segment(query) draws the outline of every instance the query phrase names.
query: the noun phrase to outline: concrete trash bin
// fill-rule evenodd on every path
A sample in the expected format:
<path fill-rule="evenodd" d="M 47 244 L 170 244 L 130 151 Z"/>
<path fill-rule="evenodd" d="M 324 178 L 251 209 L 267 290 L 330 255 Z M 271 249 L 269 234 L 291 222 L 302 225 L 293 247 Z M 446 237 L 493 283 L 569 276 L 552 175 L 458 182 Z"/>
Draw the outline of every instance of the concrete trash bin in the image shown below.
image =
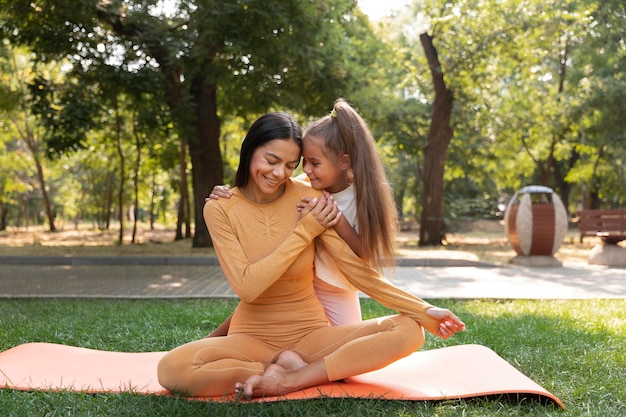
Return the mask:
<path fill-rule="evenodd" d="M 550 266 L 561 265 L 553 256 L 561 245 L 567 231 L 568 223 L 566 210 L 560 198 L 551 188 L 537 185 L 532 185 L 523 188 L 515 193 L 507 206 L 504 219 L 505 227 L 505 232 L 510 243 L 518 256 L 512 263 L 522 263 L 530 265 L 543 265 Z M 544 257 L 544 259 L 535 258 L 530 257 Z"/>

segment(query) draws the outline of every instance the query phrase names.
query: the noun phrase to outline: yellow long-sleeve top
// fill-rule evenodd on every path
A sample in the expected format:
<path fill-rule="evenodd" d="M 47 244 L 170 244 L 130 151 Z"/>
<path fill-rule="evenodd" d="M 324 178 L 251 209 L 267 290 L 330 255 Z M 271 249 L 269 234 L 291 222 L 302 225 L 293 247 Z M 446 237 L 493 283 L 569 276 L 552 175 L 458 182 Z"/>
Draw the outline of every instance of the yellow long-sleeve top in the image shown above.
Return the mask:
<path fill-rule="evenodd" d="M 284 339 L 292 338 L 296 340 L 309 329 L 327 324 L 323 309 L 315 297 L 313 289 L 314 267 L 314 239 L 318 236 L 350 283 L 367 295 L 384 305 L 414 319 L 430 332 L 436 334 L 440 323 L 425 313 L 432 306 L 423 300 L 394 286 L 376 271 L 361 261 L 333 229 L 325 229 L 309 213 L 301 219 L 296 205 L 303 196 L 319 197 L 320 193 L 304 183 L 290 179 L 282 196 L 270 204 L 259 204 L 249 200 L 235 186 L 231 199 L 208 200 L 205 205 L 204 216 L 221 266 L 228 281 L 241 300 L 233 316 L 229 332 L 243 332 L 266 336 L 271 333 L 269 343 L 280 345 Z"/>

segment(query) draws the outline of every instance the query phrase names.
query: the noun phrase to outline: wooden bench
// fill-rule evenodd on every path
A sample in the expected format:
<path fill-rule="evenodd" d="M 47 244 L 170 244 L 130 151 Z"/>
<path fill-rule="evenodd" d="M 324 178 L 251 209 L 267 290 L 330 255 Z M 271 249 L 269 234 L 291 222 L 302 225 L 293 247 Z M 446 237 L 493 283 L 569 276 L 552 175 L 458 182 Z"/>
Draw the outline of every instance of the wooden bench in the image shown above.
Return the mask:
<path fill-rule="evenodd" d="M 579 217 L 580 243 L 585 236 L 593 236 L 600 237 L 604 243 L 612 244 L 616 244 L 621 241 L 626 239 L 626 209 L 587 209 L 578 211 Z"/>

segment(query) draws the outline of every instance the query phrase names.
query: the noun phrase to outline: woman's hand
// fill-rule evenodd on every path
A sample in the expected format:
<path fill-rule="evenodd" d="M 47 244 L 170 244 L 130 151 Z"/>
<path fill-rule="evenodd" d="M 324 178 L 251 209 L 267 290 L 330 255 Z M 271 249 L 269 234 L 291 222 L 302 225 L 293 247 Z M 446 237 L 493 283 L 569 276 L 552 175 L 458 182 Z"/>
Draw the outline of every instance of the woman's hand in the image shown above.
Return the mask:
<path fill-rule="evenodd" d="M 307 198 L 303 198 L 301 202 L 297 204 L 301 219 L 303 217 L 310 212 L 320 225 L 326 228 L 332 227 L 336 225 L 341 217 L 341 213 L 336 203 L 328 193 L 324 191 L 321 197 L 311 199 Z"/>
<path fill-rule="evenodd" d="M 217 200 L 221 197 L 222 198 L 230 198 L 232 195 L 229 185 L 216 185 L 213 189 L 208 198 L 205 198 L 205 202 L 209 200 L 209 199 L 213 199 Z"/>
<path fill-rule="evenodd" d="M 439 321 L 439 329 L 437 332 L 437 336 L 446 339 L 450 337 L 459 331 L 465 331 L 465 324 L 455 315 L 451 311 L 447 309 L 437 307 L 427 308 L 426 313 L 435 319 Z"/>

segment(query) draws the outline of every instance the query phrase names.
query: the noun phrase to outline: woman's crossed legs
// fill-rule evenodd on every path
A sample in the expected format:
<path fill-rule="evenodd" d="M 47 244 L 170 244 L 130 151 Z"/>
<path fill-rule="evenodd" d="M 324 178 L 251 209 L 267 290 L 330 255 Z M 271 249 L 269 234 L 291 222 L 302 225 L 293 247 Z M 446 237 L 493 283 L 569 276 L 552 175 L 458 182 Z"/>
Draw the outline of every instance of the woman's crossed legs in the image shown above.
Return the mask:
<path fill-rule="evenodd" d="M 250 336 L 235 333 L 225 337 L 203 339 L 180 346 L 167 354 L 161 361 L 158 368 L 159 382 L 168 390 L 195 396 L 207 396 L 228 395 L 234 392 L 253 397 L 280 395 L 381 368 L 417 350 L 424 342 L 423 328 L 410 317 L 395 315 L 342 326 L 318 328 L 293 345 L 277 350 Z"/>

